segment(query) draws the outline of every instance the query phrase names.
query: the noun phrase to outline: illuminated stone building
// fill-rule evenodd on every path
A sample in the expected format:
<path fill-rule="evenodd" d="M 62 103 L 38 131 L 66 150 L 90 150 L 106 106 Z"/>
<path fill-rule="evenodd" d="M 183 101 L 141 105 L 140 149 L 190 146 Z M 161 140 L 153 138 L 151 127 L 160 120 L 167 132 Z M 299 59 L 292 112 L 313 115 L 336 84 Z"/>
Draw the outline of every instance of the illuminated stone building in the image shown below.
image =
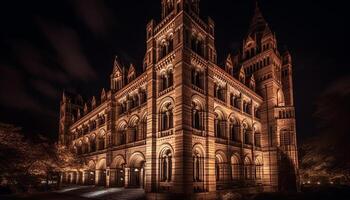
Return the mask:
<path fill-rule="evenodd" d="M 59 142 L 72 148 L 86 160 L 86 168 L 63 173 L 62 180 L 69 183 L 105 185 L 107 187 L 141 187 L 150 195 L 159 193 L 168 194 L 198 195 L 229 189 L 255 191 L 272 191 L 296 189 L 298 184 L 298 166 L 292 76 L 292 60 L 288 51 L 282 52 L 278 51 L 276 36 L 270 29 L 257 6 L 247 34 L 238 53 L 228 55 L 223 65 L 218 65 L 215 44 L 215 25 L 212 19 L 202 20 L 199 16 L 199 0 L 162 0 L 161 22 L 157 23 L 153 20 L 146 25 L 146 51 L 143 63 L 143 72 L 138 75 L 133 64 L 128 65 L 118 57 L 115 58 L 109 90 L 103 90 L 99 98 L 94 97 L 85 103 L 80 96 L 64 93 L 61 103 L 59 135 Z"/>

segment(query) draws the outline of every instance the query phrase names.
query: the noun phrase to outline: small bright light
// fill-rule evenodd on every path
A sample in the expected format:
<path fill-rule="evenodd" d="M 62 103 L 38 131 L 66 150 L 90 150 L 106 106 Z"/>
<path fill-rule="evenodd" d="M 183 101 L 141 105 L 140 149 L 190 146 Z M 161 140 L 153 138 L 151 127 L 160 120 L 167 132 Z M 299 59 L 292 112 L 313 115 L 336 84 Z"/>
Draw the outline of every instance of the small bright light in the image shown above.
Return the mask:
<path fill-rule="evenodd" d="M 316 183 L 319 185 L 322 183 L 318 182 Z"/>
<path fill-rule="evenodd" d="M 123 170 L 120 170 L 121 173 L 123 173 Z"/>
<path fill-rule="evenodd" d="M 136 168 L 136 169 L 133 170 L 136 172 L 140 171 Z"/>
<path fill-rule="evenodd" d="M 330 184 L 334 184 L 333 180 L 332 182 L 331 180 Z"/>
<path fill-rule="evenodd" d="M 312 181 L 307 181 L 308 184 L 312 183 L 310 182 Z"/>
<path fill-rule="evenodd" d="M 302 184 L 307 184 L 304 182 L 302 182 Z"/>
<path fill-rule="evenodd" d="M 90 172 L 90 174 L 93 174 L 93 172 Z"/>

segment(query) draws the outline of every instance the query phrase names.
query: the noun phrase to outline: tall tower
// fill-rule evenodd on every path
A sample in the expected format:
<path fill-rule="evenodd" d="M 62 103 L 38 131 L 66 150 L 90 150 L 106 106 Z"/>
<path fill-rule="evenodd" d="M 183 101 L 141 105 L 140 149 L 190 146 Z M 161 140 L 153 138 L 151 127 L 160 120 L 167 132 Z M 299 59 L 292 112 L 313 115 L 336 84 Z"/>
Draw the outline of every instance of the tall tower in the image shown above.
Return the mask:
<path fill-rule="evenodd" d="M 81 96 L 74 97 L 66 92 L 63 92 L 62 99 L 60 103 L 60 109 L 59 130 L 59 139 L 58 141 L 60 145 L 64 145 L 68 146 L 70 144 L 69 129 L 70 126 L 76 119 L 73 117 L 78 115 L 76 114 L 81 111 L 83 107 L 83 101 Z"/>
<path fill-rule="evenodd" d="M 264 184 L 268 186 L 267 189 L 276 190 L 295 190 L 297 186 L 297 177 L 298 161 L 297 157 L 295 119 L 293 99 L 292 68 L 290 54 L 287 52 L 281 56 L 277 48 L 277 41 L 274 33 L 272 32 L 264 18 L 257 4 L 256 5 L 254 15 L 250 25 L 248 33 L 243 43 L 242 65 L 248 75 L 253 74 L 256 80 L 258 80 L 256 85 L 257 91 L 263 98 L 264 102 L 261 109 L 262 135 L 262 145 L 265 149 L 264 154 L 264 175 Z"/>
<path fill-rule="evenodd" d="M 165 107 L 172 110 L 174 122 L 174 132 L 164 134 L 174 134 L 173 140 L 168 142 L 172 144 L 172 150 L 175 169 L 172 179 L 171 192 L 179 194 L 184 194 L 193 193 L 194 182 L 193 177 L 193 144 L 192 119 L 188 116 L 192 116 L 192 100 L 195 95 L 204 102 L 206 98 L 204 94 L 208 87 L 205 80 L 207 69 L 202 65 L 194 66 L 192 59 L 195 55 L 202 64 L 208 61 L 216 63 L 216 51 L 214 45 L 214 23 L 210 18 L 206 23 L 199 18 L 199 0 L 162 0 L 162 21 L 157 25 L 153 20 L 148 23 L 146 30 L 147 51 L 145 60 L 146 70 L 148 81 L 147 87 L 148 107 L 147 125 L 146 168 L 146 192 L 166 191 L 167 186 L 157 184 L 157 167 L 160 163 L 156 163 L 161 146 L 165 142 L 157 138 L 157 133 L 163 134 L 161 127 L 158 126 L 160 118 L 158 114 Z M 212 157 L 205 164 L 206 174 L 202 176 L 205 177 L 206 186 L 201 185 L 201 190 L 209 191 L 214 190 L 215 184 L 211 183 L 215 173 L 214 168 L 209 168 L 209 162 L 214 162 L 215 158 L 214 150 L 210 150 L 210 155 L 203 155 L 203 157 Z M 200 93 L 192 87 L 192 77 L 191 75 L 194 70 L 198 70 L 198 75 L 199 88 L 204 93 Z M 207 137 L 208 142 L 215 143 L 213 138 Z M 203 105 L 203 109 L 210 110 L 207 105 Z"/>

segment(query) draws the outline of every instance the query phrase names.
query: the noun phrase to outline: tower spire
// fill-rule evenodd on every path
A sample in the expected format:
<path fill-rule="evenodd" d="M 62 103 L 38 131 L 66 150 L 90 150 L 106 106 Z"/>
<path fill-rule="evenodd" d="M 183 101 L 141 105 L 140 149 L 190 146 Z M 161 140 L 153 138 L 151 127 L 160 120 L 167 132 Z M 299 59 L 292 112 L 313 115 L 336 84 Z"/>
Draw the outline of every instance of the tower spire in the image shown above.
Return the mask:
<path fill-rule="evenodd" d="M 249 30 L 249 34 L 256 32 L 263 31 L 267 25 L 267 23 L 263 16 L 259 7 L 258 1 L 256 0 L 255 3 L 255 9 L 253 17 L 250 24 Z"/>

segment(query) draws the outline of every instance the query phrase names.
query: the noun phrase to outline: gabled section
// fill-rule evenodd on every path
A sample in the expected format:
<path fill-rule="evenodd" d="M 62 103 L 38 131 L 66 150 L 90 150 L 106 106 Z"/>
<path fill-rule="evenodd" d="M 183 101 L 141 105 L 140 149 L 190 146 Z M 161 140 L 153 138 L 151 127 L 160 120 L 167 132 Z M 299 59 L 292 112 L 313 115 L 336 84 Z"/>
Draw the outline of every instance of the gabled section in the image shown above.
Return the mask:
<path fill-rule="evenodd" d="M 225 71 L 226 71 L 231 74 L 232 74 L 233 64 L 233 62 L 231 54 L 228 54 L 228 55 L 225 62 Z"/>
<path fill-rule="evenodd" d="M 104 88 L 103 87 L 101 94 L 101 102 L 104 102 L 106 99 L 106 93 Z"/>
<path fill-rule="evenodd" d="M 116 91 L 120 89 L 124 86 L 125 72 L 125 66 L 121 60 L 118 56 L 116 56 L 114 61 L 113 72 L 111 75 L 111 89 L 112 91 Z"/>
<path fill-rule="evenodd" d="M 93 96 L 91 103 L 92 109 L 96 108 L 97 103 L 96 100 L 95 96 Z"/>
<path fill-rule="evenodd" d="M 117 55 L 114 60 L 113 73 L 113 75 L 117 76 L 121 76 L 122 75 L 122 71 L 124 70 L 122 70 L 124 67 L 121 61 L 118 57 Z"/>
<path fill-rule="evenodd" d="M 128 78 L 128 83 L 132 82 L 136 77 L 136 75 L 135 66 L 132 64 L 131 63 L 128 71 L 128 75 L 127 80 Z"/>
<path fill-rule="evenodd" d="M 267 25 L 267 23 L 264 18 L 260 10 L 258 3 L 256 1 L 255 11 L 251 22 L 249 28 L 248 35 L 250 35 L 259 32 L 263 31 Z"/>
<path fill-rule="evenodd" d="M 254 92 L 256 87 L 256 83 L 254 75 L 255 74 L 251 75 L 251 77 L 249 79 L 249 83 L 248 84 L 249 88 L 253 90 Z"/>
<path fill-rule="evenodd" d="M 238 78 L 238 79 L 241 83 L 245 84 L 245 79 L 246 75 L 243 67 L 241 67 L 239 71 Z"/>

